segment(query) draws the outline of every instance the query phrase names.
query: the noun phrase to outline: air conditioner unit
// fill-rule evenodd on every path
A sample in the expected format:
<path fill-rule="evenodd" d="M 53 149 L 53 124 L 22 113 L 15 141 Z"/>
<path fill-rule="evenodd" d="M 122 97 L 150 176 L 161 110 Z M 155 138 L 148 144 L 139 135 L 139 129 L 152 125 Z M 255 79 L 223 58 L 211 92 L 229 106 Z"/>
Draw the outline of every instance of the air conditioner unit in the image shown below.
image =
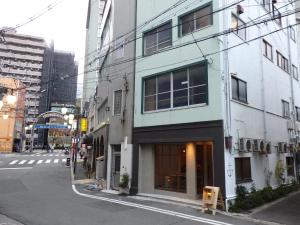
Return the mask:
<path fill-rule="evenodd" d="M 239 143 L 239 151 L 242 152 L 251 152 L 253 148 L 253 141 L 250 139 L 244 138 L 240 138 Z"/>
<path fill-rule="evenodd" d="M 258 139 L 254 139 L 253 142 L 253 152 L 261 152 L 260 147 L 260 142 L 263 140 Z"/>
<path fill-rule="evenodd" d="M 295 145 L 293 144 L 289 144 L 288 152 L 289 151 L 291 153 L 295 151 Z"/>
<path fill-rule="evenodd" d="M 286 153 L 287 151 L 287 149 L 288 147 L 286 142 L 279 142 L 278 145 L 278 152 L 281 153 Z"/>
<path fill-rule="evenodd" d="M 265 153 L 266 143 L 264 140 L 259 140 L 258 149 L 259 147 L 259 152 L 261 153 Z"/>

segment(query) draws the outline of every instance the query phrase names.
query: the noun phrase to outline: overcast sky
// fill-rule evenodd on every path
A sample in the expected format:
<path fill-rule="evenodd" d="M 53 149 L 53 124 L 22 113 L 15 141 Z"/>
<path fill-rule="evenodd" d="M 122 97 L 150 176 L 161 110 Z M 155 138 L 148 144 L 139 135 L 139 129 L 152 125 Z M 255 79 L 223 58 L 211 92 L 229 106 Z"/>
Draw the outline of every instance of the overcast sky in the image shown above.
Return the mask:
<path fill-rule="evenodd" d="M 45 38 L 46 42 L 49 43 L 52 39 L 54 42 L 55 49 L 74 52 L 76 60 L 79 62 L 79 73 L 82 73 L 83 68 L 85 45 L 85 29 L 88 0 L 63 0 L 51 10 L 37 19 L 18 29 L 18 33 L 33 35 Z M 58 1 L 59 0 L 0 0 L 0 28 L 4 26 L 10 26 L 14 27 L 18 24 L 22 23 L 43 10 L 48 6 Z M 79 77 L 80 88 L 82 81 L 82 74 Z"/>

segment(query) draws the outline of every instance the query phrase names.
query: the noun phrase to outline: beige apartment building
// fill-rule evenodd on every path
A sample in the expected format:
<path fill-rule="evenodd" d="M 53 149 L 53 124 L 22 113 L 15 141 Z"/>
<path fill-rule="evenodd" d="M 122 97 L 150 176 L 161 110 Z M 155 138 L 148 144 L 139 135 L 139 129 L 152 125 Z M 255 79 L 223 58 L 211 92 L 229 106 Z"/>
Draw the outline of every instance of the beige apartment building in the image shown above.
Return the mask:
<path fill-rule="evenodd" d="M 25 121 L 26 125 L 34 123 L 36 118 L 38 114 L 39 102 L 41 87 L 41 80 L 43 64 L 44 53 L 46 46 L 45 40 L 43 38 L 20 34 L 17 33 L 14 29 L 8 28 L 1 28 L 4 32 L 0 39 L 0 75 L 20 80 L 26 87 L 26 99 L 25 104 L 26 110 Z"/>

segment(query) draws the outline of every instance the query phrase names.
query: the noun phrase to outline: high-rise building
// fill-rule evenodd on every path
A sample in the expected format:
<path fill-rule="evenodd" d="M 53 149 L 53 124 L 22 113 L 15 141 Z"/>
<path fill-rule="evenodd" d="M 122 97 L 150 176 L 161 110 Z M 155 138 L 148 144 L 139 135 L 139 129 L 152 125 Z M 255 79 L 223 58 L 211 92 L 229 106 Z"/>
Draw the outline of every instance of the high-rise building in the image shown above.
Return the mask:
<path fill-rule="evenodd" d="M 26 125 L 34 123 L 37 116 L 39 112 L 39 92 L 43 90 L 41 90 L 41 80 L 43 63 L 44 53 L 46 46 L 46 44 L 43 38 L 28 35 L 18 34 L 14 29 L 10 28 L 1 28 L 0 49 L 0 75 L 17 79 L 22 81 L 26 88 L 26 100 L 25 104 L 26 110 L 26 117 L 25 121 Z"/>

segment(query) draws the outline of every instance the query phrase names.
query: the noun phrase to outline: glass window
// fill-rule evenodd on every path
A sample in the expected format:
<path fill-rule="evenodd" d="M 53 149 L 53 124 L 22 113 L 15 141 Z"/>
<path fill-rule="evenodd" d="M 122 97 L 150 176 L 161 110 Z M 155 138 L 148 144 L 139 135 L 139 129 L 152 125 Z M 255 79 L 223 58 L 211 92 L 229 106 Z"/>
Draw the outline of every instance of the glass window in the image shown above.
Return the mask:
<path fill-rule="evenodd" d="M 283 117 L 288 118 L 290 117 L 289 102 L 282 100 L 282 109 Z"/>
<path fill-rule="evenodd" d="M 213 21 L 212 14 L 212 5 L 208 5 L 188 14 L 180 18 L 181 28 L 181 35 L 185 35 L 194 31 L 198 29 L 200 29 L 207 26 L 212 25 Z"/>
<path fill-rule="evenodd" d="M 168 47 L 172 45 L 172 23 L 170 22 L 168 23 L 163 25 L 150 31 L 145 33 L 144 36 L 144 54 L 147 55 L 153 54 L 158 51 L 164 48 Z"/>
<path fill-rule="evenodd" d="M 238 36 L 244 40 L 246 40 L 246 24 L 237 16 L 233 14 L 232 13 L 231 27 Z"/>
<path fill-rule="evenodd" d="M 271 45 L 265 40 L 263 40 L 263 49 L 264 47 L 263 51 L 264 57 L 265 55 L 268 59 L 273 60 L 272 45 Z"/>
<path fill-rule="evenodd" d="M 156 77 L 152 77 L 152 78 L 145 79 L 145 100 L 144 105 L 145 103 L 144 109 L 145 111 L 149 111 L 156 110 Z"/>
<path fill-rule="evenodd" d="M 185 145 L 167 144 L 160 144 L 155 146 L 155 189 L 159 189 L 169 191 L 181 192 L 186 193 L 186 156 Z"/>
<path fill-rule="evenodd" d="M 173 93 L 174 101 L 173 103 L 174 107 L 179 107 L 188 105 L 188 84 L 187 73 L 187 69 L 182 70 L 178 71 L 177 71 L 173 73 Z"/>
<path fill-rule="evenodd" d="M 292 74 L 295 79 L 298 80 L 298 68 L 294 65 L 292 65 Z"/>
<path fill-rule="evenodd" d="M 278 67 L 279 67 L 287 72 L 289 71 L 288 66 L 288 62 L 287 58 L 284 57 L 280 52 L 276 51 L 277 55 L 277 63 Z"/>
<path fill-rule="evenodd" d="M 119 115 L 121 114 L 122 102 L 122 90 L 117 90 L 119 91 L 115 91 L 114 94 L 114 115 Z"/>
<path fill-rule="evenodd" d="M 298 107 L 296 107 L 296 120 L 300 122 L 300 108 Z"/>
<path fill-rule="evenodd" d="M 206 67 L 202 67 L 196 66 L 195 67 L 191 67 L 189 70 L 189 103 L 190 105 L 197 104 L 205 103 L 208 101 L 206 100 L 207 94 L 207 83 L 206 78 L 207 80 L 206 73 Z"/>
<path fill-rule="evenodd" d="M 170 108 L 171 102 L 171 91 L 170 74 L 164 74 L 166 75 L 161 75 L 157 77 L 158 89 L 158 97 L 157 101 L 158 101 L 157 105 L 157 109 L 163 109 Z"/>
<path fill-rule="evenodd" d="M 251 166 L 250 159 L 249 157 L 245 157 L 243 158 L 235 158 L 235 165 L 236 179 L 236 183 L 250 182 L 252 181 L 251 174 Z"/>
<path fill-rule="evenodd" d="M 293 41 L 296 42 L 296 33 L 294 28 L 292 27 L 290 27 L 290 36 Z"/>
<path fill-rule="evenodd" d="M 247 103 L 247 83 L 235 77 L 232 77 L 231 81 L 232 89 L 232 98 L 239 101 L 246 103 Z"/>
<path fill-rule="evenodd" d="M 270 0 L 262 0 L 261 3 L 261 4 L 267 11 L 271 11 L 271 7 Z"/>
<path fill-rule="evenodd" d="M 293 157 L 286 157 L 286 162 L 287 172 L 287 176 L 294 176 L 294 161 Z"/>

